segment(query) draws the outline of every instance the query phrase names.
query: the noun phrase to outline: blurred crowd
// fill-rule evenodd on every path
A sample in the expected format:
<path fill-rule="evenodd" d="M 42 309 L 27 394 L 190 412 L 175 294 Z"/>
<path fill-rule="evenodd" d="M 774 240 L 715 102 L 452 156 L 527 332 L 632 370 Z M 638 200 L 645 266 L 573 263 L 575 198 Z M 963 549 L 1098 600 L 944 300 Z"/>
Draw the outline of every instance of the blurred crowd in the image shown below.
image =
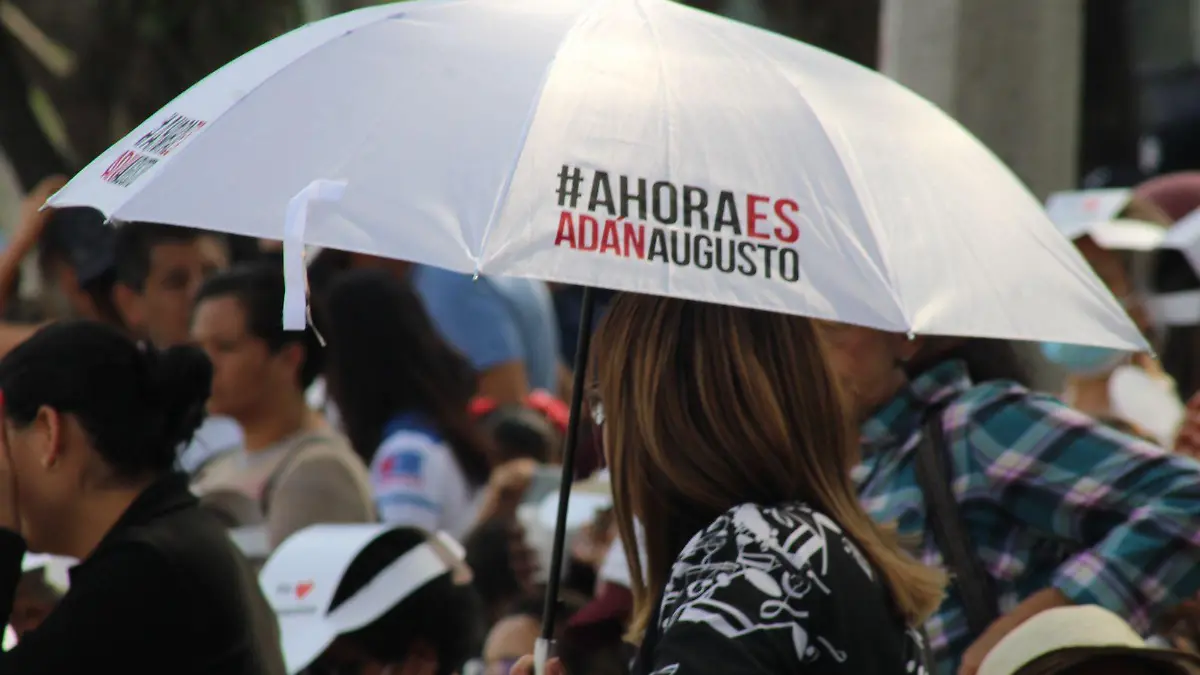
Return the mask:
<path fill-rule="evenodd" d="M 740 599 L 780 582 L 745 571 L 753 556 L 739 528 L 762 520 L 781 538 L 825 523 L 807 507 L 746 513 L 744 503 L 772 506 L 783 495 L 813 495 L 846 538 L 836 563 L 878 571 L 900 613 L 911 619 L 932 615 L 919 633 L 872 628 L 891 624 L 869 610 L 878 598 L 854 595 L 829 630 L 861 652 L 918 643 L 943 672 L 1014 673 L 980 669 L 985 656 L 1015 652 L 1017 664 L 1087 646 L 1088 634 L 1125 642 L 1133 666 L 1113 673 L 1153 673 L 1151 662 L 1185 662 L 1200 644 L 1200 624 L 1190 599 L 1200 590 L 1200 467 L 1190 458 L 1200 450 L 1200 363 L 1200 276 L 1186 250 L 1125 250 L 1096 230 L 1071 232 L 1080 251 L 1156 347 L 1157 356 L 1062 344 L 1040 344 L 1038 360 L 1023 359 L 1011 344 L 982 339 L 910 338 L 854 327 L 676 301 L 599 293 L 604 321 L 580 433 L 561 589 L 554 601 L 557 668 L 573 675 L 624 674 L 641 651 L 726 673 L 792 672 L 790 663 L 836 663 L 839 648 L 762 637 L 735 660 L 711 643 L 764 631 L 762 626 L 736 628 Z M 7 415 L 38 416 L 34 383 L 77 383 L 80 419 L 105 410 L 107 441 L 128 449 L 137 445 L 112 411 L 153 405 L 118 382 L 137 360 L 119 342 L 164 355 L 184 346 L 199 347 L 211 365 L 211 380 L 169 391 L 203 414 L 157 431 L 156 441 L 187 439 L 163 466 L 120 454 L 132 466 L 185 474 L 188 489 L 251 561 L 274 613 L 252 613 L 247 635 L 279 635 L 286 672 L 500 675 L 524 668 L 541 632 L 583 291 L 525 279 L 482 277 L 335 250 L 309 251 L 311 324 L 305 331 L 284 331 L 279 317 L 285 293 L 279 244 L 154 223 L 110 223 L 91 209 L 38 210 L 64 180 L 50 177 L 28 195 L 17 231 L 0 259 L 0 287 L 6 320 L 0 328 L 1 376 Z M 1096 222 L 1134 221 L 1165 232 L 1200 208 L 1200 173 L 1164 176 L 1129 190 L 1108 191 L 1111 212 Z M 937 529 L 927 485 L 911 463 L 926 437 L 949 451 L 948 478 L 982 586 L 971 589 Z M 9 623 L 13 644 L 32 638 L 77 577 L 64 572 L 74 561 L 27 555 Z M 1065 371 L 1065 386 L 1053 395 L 1031 391 L 1033 368 Z M 908 554 L 900 555 L 864 514 L 896 525 Z M 775 416 L 742 400 L 784 401 L 803 416 Z M 37 296 L 21 292 L 21 264 L 36 259 Z M 944 603 L 936 567 L 948 563 L 959 581 Z M 813 584 L 862 590 L 864 581 L 813 577 Z M 733 599 L 711 595 L 742 576 L 751 582 Z M 670 632 L 691 620 L 713 627 L 712 636 Z M 703 586 L 707 615 L 679 598 Z M 677 370 L 660 380 L 646 375 L 664 363 Z M 842 433 L 844 416 L 859 423 L 858 435 Z M 842 412 L 838 387 L 852 400 Z"/>

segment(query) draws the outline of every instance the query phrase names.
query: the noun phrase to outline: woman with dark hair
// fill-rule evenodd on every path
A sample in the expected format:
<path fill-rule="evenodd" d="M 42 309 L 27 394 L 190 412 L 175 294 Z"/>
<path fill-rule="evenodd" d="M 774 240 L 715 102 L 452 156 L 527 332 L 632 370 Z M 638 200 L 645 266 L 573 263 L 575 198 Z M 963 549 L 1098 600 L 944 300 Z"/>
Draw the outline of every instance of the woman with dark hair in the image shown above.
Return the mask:
<path fill-rule="evenodd" d="M 202 352 L 191 347 L 141 348 L 113 327 L 91 322 L 67 322 L 44 328 L 0 360 L 0 389 L 3 395 L 3 442 L 0 453 L 0 610 L 8 617 L 26 548 L 81 560 L 71 573 L 71 588 L 37 630 L 25 635 L 14 649 L 0 655 L 0 673 L 66 673 L 97 672 L 274 675 L 283 672 L 277 630 L 253 573 L 216 521 L 202 511 L 188 489 L 186 477 L 173 471 L 177 447 L 189 439 L 202 420 L 213 370 Z"/>
<path fill-rule="evenodd" d="M 491 448 L 470 414 L 470 402 L 477 388 L 476 374 L 464 358 L 441 338 L 417 296 L 407 283 L 384 271 L 367 269 L 346 272 L 334 281 L 319 306 L 321 327 L 328 341 L 325 375 L 328 390 L 341 416 L 342 425 L 359 455 L 368 463 L 378 511 L 384 522 L 416 526 L 429 531 L 443 530 L 461 538 L 477 520 L 491 469 Z"/>

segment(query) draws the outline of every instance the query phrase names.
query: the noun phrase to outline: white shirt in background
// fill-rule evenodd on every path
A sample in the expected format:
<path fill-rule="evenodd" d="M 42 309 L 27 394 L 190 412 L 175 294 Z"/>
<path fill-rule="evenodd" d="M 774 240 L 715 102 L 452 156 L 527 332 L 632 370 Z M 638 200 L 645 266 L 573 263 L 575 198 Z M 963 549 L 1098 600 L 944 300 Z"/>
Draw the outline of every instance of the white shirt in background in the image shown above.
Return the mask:
<path fill-rule="evenodd" d="M 384 438 L 371 463 L 370 476 L 380 520 L 388 524 L 418 527 L 428 532 L 444 531 L 457 539 L 463 538 L 474 525 L 479 511 L 483 490 L 472 487 L 447 444 L 418 429 L 401 429 Z"/>

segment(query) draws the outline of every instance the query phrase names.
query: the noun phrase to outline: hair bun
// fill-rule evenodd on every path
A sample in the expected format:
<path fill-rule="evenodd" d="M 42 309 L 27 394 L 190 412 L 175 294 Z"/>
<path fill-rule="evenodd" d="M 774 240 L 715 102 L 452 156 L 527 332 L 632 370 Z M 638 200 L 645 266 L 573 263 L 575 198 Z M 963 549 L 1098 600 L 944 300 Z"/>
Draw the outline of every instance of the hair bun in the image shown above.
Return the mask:
<path fill-rule="evenodd" d="M 159 352 L 151 348 L 146 349 L 147 363 L 151 386 L 151 394 L 157 402 L 163 418 L 162 436 L 159 440 L 167 449 L 173 452 L 181 445 L 190 440 L 205 418 L 205 406 L 210 395 L 213 372 L 211 362 L 200 348 L 189 346 L 175 346 Z"/>

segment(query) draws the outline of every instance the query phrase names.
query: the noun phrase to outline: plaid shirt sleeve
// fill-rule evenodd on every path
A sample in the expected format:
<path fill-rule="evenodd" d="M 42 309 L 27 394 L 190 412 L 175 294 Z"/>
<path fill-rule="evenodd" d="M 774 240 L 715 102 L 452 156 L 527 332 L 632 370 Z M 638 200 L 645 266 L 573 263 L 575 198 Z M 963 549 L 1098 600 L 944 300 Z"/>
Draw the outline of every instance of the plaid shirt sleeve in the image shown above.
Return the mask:
<path fill-rule="evenodd" d="M 960 431 L 971 454 L 972 475 L 1003 510 L 1029 527 L 1072 544 L 1075 552 L 1056 571 L 1051 583 L 1076 604 L 1097 604 L 1117 613 L 1145 633 L 1157 617 L 1200 590 L 1200 464 L 1104 426 L 1053 398 L 1013 388 L 996 394 L 973 409 Z"/>

